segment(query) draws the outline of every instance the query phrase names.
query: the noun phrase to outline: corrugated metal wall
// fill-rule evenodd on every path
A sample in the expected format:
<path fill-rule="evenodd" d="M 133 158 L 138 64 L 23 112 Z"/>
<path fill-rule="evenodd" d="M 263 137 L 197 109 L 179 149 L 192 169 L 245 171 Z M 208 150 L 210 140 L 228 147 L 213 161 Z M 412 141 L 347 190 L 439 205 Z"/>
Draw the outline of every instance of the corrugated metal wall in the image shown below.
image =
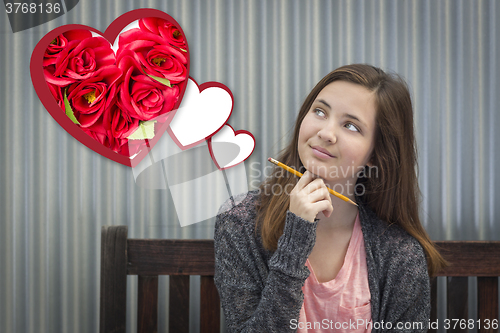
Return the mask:
<path fill-rule="evenodd" d="M 218 81 L 230 88 L 234 96 L 234 110 L 229 122 L 235 130 L 246 129 L 256 137 L 256 150 L 245 163 L 250 182 L 267 166 L 267 157 L 276 155 L 288 139 L 300 104 L 314 84 L 325 74 L 344 63 L 365 62 L 399 73 L 410 83 L 414 100 L 419 151 L 420 183 L 423 196 L 421 216 L 432 239 L 500 240 L 500 196 L 494 190 L 500 188 L 500 177 L 494 168 L 500 163 L 499 65 L 500 49 L 500 4 L 496 1 L 280 1 L 186 0 L 114 1 L 83 0 L 68 14 L 38 27 L 13 34 L 6 15 L 1 13 L 0 99 L 1 103 L 0 141 L 0 332 L 98 332 L 100 231 L 105 224 L 127 224 L 130 238 L 213 238 L 214 218 L 181 229 L 169 190 L 146 190 L 136 185 L 130 168 L 113 162 L 89 150 L 64 131 L 45 110 L 32 87 L 29 70 L 31 51 L 44 34 L 63 24 L 84 24 L 102 31 L 118 16 L 133 9 L 148 7 L 164 11 L 176 19 L 184 29 L 191 51 L 191 76 L 199 82 Z M 162 279 L 160 309 L 160 331 L 166 331 L 166 290 Z M 129 295 L 136 290 L 133 278 L 129 286 L 128 309 L 136 305 L 136 298 Z M 130 310 L 128 327 L 136 327 L 135 314 Z"/>

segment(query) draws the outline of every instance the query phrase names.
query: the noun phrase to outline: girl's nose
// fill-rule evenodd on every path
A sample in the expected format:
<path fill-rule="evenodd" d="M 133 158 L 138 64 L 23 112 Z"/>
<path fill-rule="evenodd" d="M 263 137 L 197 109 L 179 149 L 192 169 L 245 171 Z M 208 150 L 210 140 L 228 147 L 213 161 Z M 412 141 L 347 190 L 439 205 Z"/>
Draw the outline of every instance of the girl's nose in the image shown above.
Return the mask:
<path fill-rule="evenodd" d="M 322 140 L 334 144 L 332 143 L 336 143 L 337 139 L 335 132 L 331 127 L 327 127 L 329 128 L 323 128 L 317 133 L 318 137 Z"/>

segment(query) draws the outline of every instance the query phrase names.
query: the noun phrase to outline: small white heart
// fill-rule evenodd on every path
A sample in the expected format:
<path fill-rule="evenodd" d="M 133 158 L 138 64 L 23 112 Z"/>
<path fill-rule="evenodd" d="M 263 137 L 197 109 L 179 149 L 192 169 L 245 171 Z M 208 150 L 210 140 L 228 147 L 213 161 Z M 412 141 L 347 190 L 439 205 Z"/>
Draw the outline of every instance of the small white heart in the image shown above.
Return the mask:
<path fill-rule="evenodd" d="M 255 147 L 255 140 L 253 136 L 250 132 L 242 130 L 236 132 L 227 123 L 222 129 L 212 136 L 210 143 L 213 159 L 220 169 L 226 169 L 234 166 L 246 160 L 252 153 Z M 234 144 L 239 147 L 239 151 L 234 149 L 228 149 L 231 145 L 229 144 Z"/>

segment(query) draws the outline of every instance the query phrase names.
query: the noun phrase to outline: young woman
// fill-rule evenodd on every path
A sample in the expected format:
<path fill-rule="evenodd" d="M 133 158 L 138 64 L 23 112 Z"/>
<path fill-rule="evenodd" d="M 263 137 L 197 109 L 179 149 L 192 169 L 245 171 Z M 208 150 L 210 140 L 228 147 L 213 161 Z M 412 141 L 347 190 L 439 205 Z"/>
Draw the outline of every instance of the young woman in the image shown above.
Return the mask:
<path fill-rule="evenodd" d="M 276 167 L 275 172 L 261 184 L 259 189 L 230 199 L 221 208 L 215 225 L 215 282 L 219 292 L 229 332 L 333 332 L 427 332 L 430 309 L 429 277 L 446 264 L 435 248 L 421 224 L 418 214 L 419 194 L 416 172 L 416 154 L 412 105 L 408 88 L 402 79 L 372 66 L 357 64 L 338 68 L 323 78 L 308 95 L 299 112 L 292 140 L 276 159 L 304 173 L 301 179 Z M 334 197 L 327 191 L 327 186 L 355 201 L 357 206 Z"/>

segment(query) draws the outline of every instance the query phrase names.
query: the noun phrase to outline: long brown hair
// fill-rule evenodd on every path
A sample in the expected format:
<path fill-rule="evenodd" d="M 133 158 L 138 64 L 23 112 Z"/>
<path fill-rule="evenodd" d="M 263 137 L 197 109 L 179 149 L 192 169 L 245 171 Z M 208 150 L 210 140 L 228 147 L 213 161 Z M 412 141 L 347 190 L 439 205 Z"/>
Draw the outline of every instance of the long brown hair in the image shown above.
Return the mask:
<path fill-rule="evenodd" d="M 406 83 L 397 74 L 388 74 L 378 68 L 363 64 L 354 64 L 341 67 L 326 75 L 311 91 L 301 107 L 296 121 L 292 139 L 288 146 L 279 153 L 278 160 L 302 172 L 306 169 L 298 156 L 298 141 L 300 126 L 316 97 L 325 86 L 337 80 L 345 81 L 360 85 L 373 92 L 376 97 L 376 124 L 375 143 L 371 161 L 378 171 L 376 177 L 371 177 L 368 170 L 356 181 L 364 186 L 364 195 L 358 198 L 361 202 L 369 207 L 380 219 L 400 226 L 419 241 L 425 251 L 427 258 L 429 275 L 432 276 L 447 264 L 435 247 L 421 223 L 418 212 L 420 201 L 420 193 L 417 177 L 417 155 L 413 121 L 413 109 L 410 94 Z M 278 240 L 283 232 L 287 212 L 290 202 L 289 193 L 298 181 L 297 177 L 284 172 L 281 168 L 276 167 L 272 175 L 262 182 L 259 188 L 260 198 L 257 204 L 257 221 L 256 228 L 260 230 L 265 248 L 272 251 L 276 250 Z"/>

